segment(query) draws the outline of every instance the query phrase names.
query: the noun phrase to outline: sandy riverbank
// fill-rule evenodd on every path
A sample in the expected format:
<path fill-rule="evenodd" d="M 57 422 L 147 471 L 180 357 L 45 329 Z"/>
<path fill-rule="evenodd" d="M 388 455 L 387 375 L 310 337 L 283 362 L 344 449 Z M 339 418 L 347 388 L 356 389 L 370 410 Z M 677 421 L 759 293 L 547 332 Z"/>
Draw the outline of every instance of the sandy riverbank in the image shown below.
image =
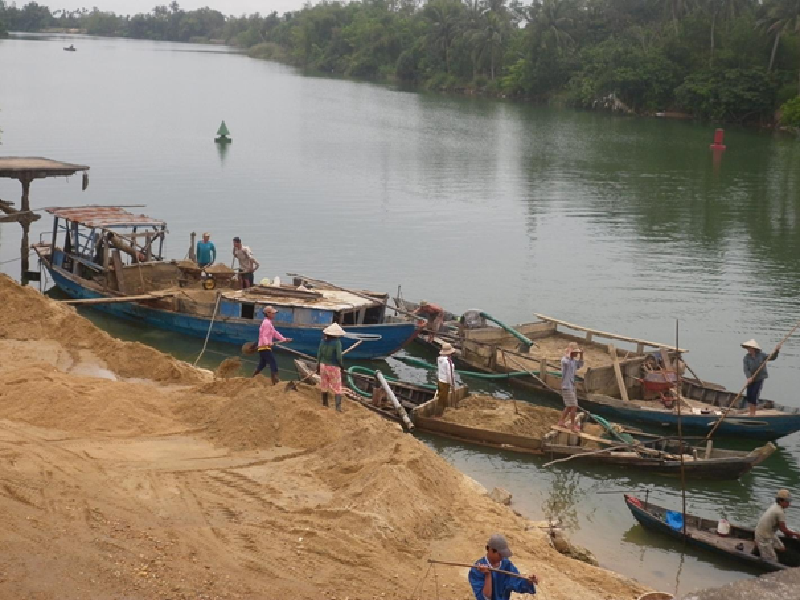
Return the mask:
<path fill-rule="evenodd" d="M 551 548 L 546 534 L 487 496 L 483 490 L 418 441 L 356 404 L 347 402 L 343 415 L 321 408 L 315 391 L 301 385 L 296 392 L 267 385 L 265 378 L 213 380 L 213 376 L 146 346 L 114 339 L 68 308 L 0 276 L 0 440 L 0 514 L 3 520 L 0 598 L 282 598 L 310 599 L 435 598 L 433 576 L 421 582 L 428 557 L 468 563 L 481 556 L 486 537 L 497 530 L 507 533 L 519 568 L 539 574 L 547 600 L 634 599 L 643 588 L 615 574 L 565 557 Z M 466 569 L 441 567 L 437 571 L 440 599 L 467 599 Z"/>

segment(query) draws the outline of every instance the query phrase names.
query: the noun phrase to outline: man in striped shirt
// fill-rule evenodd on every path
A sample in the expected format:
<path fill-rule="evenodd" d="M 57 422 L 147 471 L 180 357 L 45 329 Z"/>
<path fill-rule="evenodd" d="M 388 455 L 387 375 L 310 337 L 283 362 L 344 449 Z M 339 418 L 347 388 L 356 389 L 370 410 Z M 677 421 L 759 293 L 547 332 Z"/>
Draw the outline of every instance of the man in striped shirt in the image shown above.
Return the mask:
<path fill-rule="evenodd" d="M 576 422 L 578 406 L 577 397 L 575 386 L 575 380 L 576 372 L 584 365 L 583 356 L 583 351 L 578 347 L 576 343 L 571 342 L 561 359 L 561 367 L 562 375 L 561 392 L 565 407 L 558 424 L 559 427 L 565 427 L 568 416 L 571 423 L 571 429 L 576 432 L 579 430 Z"/>

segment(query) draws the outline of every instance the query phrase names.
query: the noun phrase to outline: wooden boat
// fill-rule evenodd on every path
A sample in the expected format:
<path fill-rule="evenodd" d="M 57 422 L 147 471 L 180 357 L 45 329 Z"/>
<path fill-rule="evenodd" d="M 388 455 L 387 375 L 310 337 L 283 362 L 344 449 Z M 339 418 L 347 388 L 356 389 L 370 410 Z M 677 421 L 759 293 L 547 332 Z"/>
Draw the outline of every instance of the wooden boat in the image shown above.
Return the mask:
<path fill-rule="evenodd" d="M 537 314 L 538 321 L 509 328 L 494 326 L 466 327 L 462 329 L 459 361 L 478 371 L 493 373 L 527 371 L 537 376 L 510 380 L 515 385 L 551 392 L 561 389 L 560 359 L 569 342 L 576 342 L 585 350 L 584 367 L 577 372 L 576 388 L 582 407 L 617 421 L 636 422 L 676 428 L 678 417 L 674 399 L 665 394 L 663 388 L 671 388 L 677 378 L 675 348 L 668 345 L 596 330 Z M 800 409 L 785 407 L 766 399 L 753 418 L 745 412 L 743 397 L 735 412 L 728 415 L 717 430 L 717 435 L 766 440 L 774 440 L 800 430 Z M 724 409 L 737 394 L 719 385 L 681 377 L 681 415 L 684 431 L 707 433 L 719 419 Z M 622 343 L 632 347 L 624 349 L 607 342 Z M 520 336 L 528 339 L 530 344 L 523 343 Z"/>
<path fill-rule="evenodd" d="M 416 324 L 409 322 L 390 322 L 386 317 L 388 294 L 346 289 L 296 277 L 291 284 L 240 289 L 234 270 L 220 264 L 201 270 L 193 261 L 165 261 L 162 256 L 166 225 L 164 221 L 130 213 L 119 207 L 86 206 L 44 209 L 54 217 L 51 242 L 32 246 L 57 286 L 74 299 L 115 316 L 169 331 L 240 345 L 257 339 L 264 305 L 272 305 L 277 311 L 274 322 L 283 335 L 294 339 L 289 348 L 308 354 L 315 354 L 327 325 L 337 321 L 347 332 L 342 344 L 352 358 L 368 359 L 391 355 L 417 334 Z"/>
<path fill-rule="evenodd" d="M 626 440 L 610 439 L 587 433 L 571 434 L 567 429 L 555 428 L 542 439 L 542 450 L 546 455 L 563 457 L 580 456 L 579 460 L 631 468 L 641 468 L 655 474 L 679 477 L 681 469 L 681 454 L 683 454 L 683 465 L 685 476 L 691 478 L 725 480 L 737 479 L 765 460 L 775 452 L 776 448 L 772 442 L 748 452 L 744 451 L 721 449 L 707 444 L 690 445 L 691 441 L 699 442 L 704 438 L 684 438 L 683 442 L 673 437 L 663 438 L 637 431 L 625 430 L 635 444 L 622 446 Z M 605 447 L 607 452 L 598 453 Z"/>
<path fill-rule="evenodd" d="M 387 380 L 390 387 L 411 418 L 415 430 L 435 434 L 469 443 L 529 454 L 545 455 L 550 457 L 584 455 L 580 460 L 584 460 L 625 467 L 641 468 L 653 473 L 676 476 L 680 473 L 680 449 L 684 450 L 684 469 L 687 477 L 711 479 L 737 479 L 775 452 L 775 445 L 767 444 L 750 452 L 709 448 L 708 453 L 705 445 L 694 447 L 673 438 L 661 438 L 641 432 L 621 429 L 622 435 L 630 435 L 637 445 L 622 447 L 620 439 L 606 439 L 585 431 L 578 434 L 556 427 L 542 437 L 503 433 L 487 429 L 462 425 L 440 418 L 434 389 L 393 380 Z M 388 419 L 403 423 L 397 410 L 378 393 L 380 385 L 370 370 L 352 366 L 345 375 L 349 398 Z M 302 381 L 317 381 L 314 362 L 297 359 L 295 365 Z M 467 395 L 467 388 L 460 388 L 454 400 L 457 404 Z M 605 453 L 597 453 L 603 448 L 611 449 Z M 585 430 L 590 425 L 582 423 Z"/>
<path fill-rule="evenodd" d="M 73 52 L 77 50 L 74 46 L 75 45 L 71 45 L 68 47 L 63 47 L 64 52 L 65 51 L 69 51 Z"/>
<path fill-rule="evenodd" d="M 782 536 L 782 540 L 786 548 L 786 552 L 778 553 L 779 563 L 765 560 L 753 554 L 755 546 L 753 529 L 731 525 L 730 534 L 724 537 L 717 534 L 718 522 L 689 514 L 683 516 L 686 526 L 684 535 L 682 527 L 675 528 L 667 523 L 667 509 L 627 494 L 624 496 L 625 502 L 635 519 L 646 528 L 659 532 L 699 548 L 722 555 L 765 571 L 777 571 L 800 566 L 800 540 Z M 677 512 L 678 518 L 682 514 Z"/>

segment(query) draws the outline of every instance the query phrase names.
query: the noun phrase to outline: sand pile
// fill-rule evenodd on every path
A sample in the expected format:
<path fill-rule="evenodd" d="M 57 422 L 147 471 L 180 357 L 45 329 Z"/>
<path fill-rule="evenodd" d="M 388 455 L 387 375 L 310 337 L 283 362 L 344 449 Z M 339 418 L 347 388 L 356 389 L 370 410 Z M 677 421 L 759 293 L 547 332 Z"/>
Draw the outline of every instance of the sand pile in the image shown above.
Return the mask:
<path fill-rule="evenodd" d="M 77 363 L 81 361 L 80 350 L 90 350 L 96 356 L 102 358 L 103 365 L 121 377 L 145 377 L 159 382 L 180 383 L 197 383 L 208 378 L 207 374 L 143 344 L 120 341 L 95 327 L 92 323 L 80 315 L 71 307 L 48 299 L 32 288 L 22 288 L 7 276 L 0 274 L 0 295 L 3 299 L 3 310 L 0 314 L 0 339 L 29 340 L 53 340 L 59 342 Z"/>
<path fill-rule="evenodd" d="M 519 569 L 538 573 L 548 600 L 633 600 L 644 590 L 640 586 L 606 571 L 564 557 L 551 548 L 546 533 L 492 500 L 427 446 L 354 402 L 345 401 L 343 414 L 321 406 L 318 392 L 309 386 L 271 386 L 264 377 L 206 380 L 206 375 L 187 366 L 178 369 L 182 384 L 196 378 L 198 384 L 177 386 L 73 375 L 58 369 L 65 355 L 99 354 L 107 347 L 128 359 L 127 377 L 142 377 L 153 371 L 154 361 L 171 369 L 170 359 L 151 349 L 140 361 L 127 344 L 109 338 L 69 309 L 39 297 L 31 289 L 19 293 L 1 282 L 26 328 L 4 315 L 0 327 L 0 477 L 0 524 L 4 531 L 0 597 L 75 598 L 266 599 L 288 597 L 299 600 L 469 599 L 465 569 L 438 569 L 438 593 L 431 576 L 412 597 L 427 567 L 427 557 L 470 563 L 482 555 L 486 537 L 497 530 L 507 534 Z M 12 366 L 21 347 L 30 354 L 35 344 L 48 352 L 48 361 Z M 63 350 L 54 340 L 61 328 L 71 328 Z M 26 303 L 43 315 L 39 323 L 29 315 Z"/>
<path fill-rule="evenodd" d="M 551 408 L 530 405 L 526 402 L 500 399 L 489 396 L 470 396 L 460 403 L 458 407 L 446 409 L 441 419 L 462 425 L 487 429 L 503 433 L 540 437 L 549 431 L 552 425 L 556 424 L 561 412 Z"/>

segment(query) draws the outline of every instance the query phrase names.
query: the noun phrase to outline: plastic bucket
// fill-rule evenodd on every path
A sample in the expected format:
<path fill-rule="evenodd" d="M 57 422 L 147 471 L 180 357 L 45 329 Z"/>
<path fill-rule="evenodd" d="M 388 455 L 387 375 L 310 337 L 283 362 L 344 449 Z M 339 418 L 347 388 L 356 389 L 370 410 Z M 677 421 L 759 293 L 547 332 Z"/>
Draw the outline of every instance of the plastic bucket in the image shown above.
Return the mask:
<path fill-rule="evenodd" d="M 248 342 L 243 344 L 241 350 L 243 354 L 252 354 L 256 353 L 257 349 L 257 344 L 254 342 Z"/>

